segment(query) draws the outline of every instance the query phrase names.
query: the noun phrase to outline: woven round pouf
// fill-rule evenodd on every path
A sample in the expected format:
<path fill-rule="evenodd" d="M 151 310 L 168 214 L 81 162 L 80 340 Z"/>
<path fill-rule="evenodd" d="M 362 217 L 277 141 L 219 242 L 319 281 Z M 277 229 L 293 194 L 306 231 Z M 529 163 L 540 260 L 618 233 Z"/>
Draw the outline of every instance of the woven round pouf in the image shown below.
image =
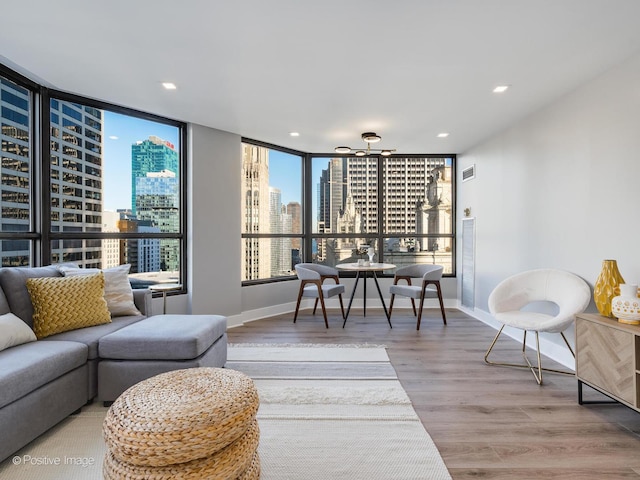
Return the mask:
<path fill-rule="evenodd" d="M 248 480 L 259 478 L 260 468 L 257 450 L 259 439 L 259 430 L 257 422 L 254 420 L 245 434 L 223 449 L 210 456 L 184 463 L 162 466 L 143 466 L 122 462 L 113 456 L 112 452 L 107 452 L 103 465 L 103 479 L 108 480 L 122 479 L 133 480 L 144 480 L 148 479 L 163 480 L 239 479 Z"/>
<path fill-rule="evenodd" d="M 132 465 L 149 466 L 164 466 L 177 464 L 208 457 L 231 444 L 245 434 L 255 419 L 259 404 L 259 397 L 253 381 L 241 372 L 219 368 L 191 368 L 168 372 L 147 379 L 129 388 L 111 405 L 103 424 L 103 436 L 109 452 L 118 460 Z"/>
<path fill-rule="evenodd" d="M 237 478 L 237 480 L 259 480 L 261 472 L 260 461 L 259 455 L 257 449 L 253 457 L 250 465 L 246 471 Z"/>

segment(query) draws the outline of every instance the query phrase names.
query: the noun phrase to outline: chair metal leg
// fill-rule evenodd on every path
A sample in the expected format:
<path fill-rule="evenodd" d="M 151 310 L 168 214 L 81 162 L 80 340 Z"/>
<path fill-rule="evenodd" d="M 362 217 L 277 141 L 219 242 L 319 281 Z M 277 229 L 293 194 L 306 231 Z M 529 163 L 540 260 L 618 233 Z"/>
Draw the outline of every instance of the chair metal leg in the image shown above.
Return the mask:
<path fill-rule="evenodd" d="M 314 316 L 316 313 L 316 311 L 318 303 L 318 298 L 316 298 L 315 301 L 314 306 L 312 314 L 313 313 Z"/>
<path fill-rule="evenodd" d="M 523 339 L 522 354 L 526 363 L 527 364 L 519 364 L 496 362 L 490 361 L 488 358 L 495 345 L 505 326 L 503 325 L 494 338 L 489 348 L 485 354 L 484 359 L 485 363 L 494 366 L 503 366 L 521 368 L 526 368 L 530 370 L 539 385 L 543 384 L 542 371 L 544 371 L 568 375 L 574 375 L 574 372 L 547 368 L 542 367 L 541 362 L 541 357 L 539 345 L 539 332 L 535 330 L 536 338 L 536 347 L 537 365 L 533 366 L 526 355 L 526 331 L 524 331 Z M 575 359 L 575 355 L 562 331 L 561 335 Z"/>

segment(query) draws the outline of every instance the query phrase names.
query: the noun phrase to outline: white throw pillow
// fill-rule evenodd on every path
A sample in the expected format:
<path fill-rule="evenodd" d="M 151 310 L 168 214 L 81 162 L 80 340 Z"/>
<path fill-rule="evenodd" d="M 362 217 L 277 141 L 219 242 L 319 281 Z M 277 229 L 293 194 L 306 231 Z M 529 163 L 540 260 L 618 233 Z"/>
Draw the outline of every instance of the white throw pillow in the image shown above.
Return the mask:
<path fill-rule="evenodd" d="M 37 340 L 35 334 L 31 328 L 17 316 L 11 313 L 0 315 L 0 351 L 4 350 L 11 347 Z"/>
<path fill-rule="evenodd" d="M 105 279 L 105 299 L 107 302 L 108 309 L 112 317 L 131 315 L 141 315 L 134 302 L 132 289 L 128 276 L 130 268 L 130 263 L 102 270 L 89 268 L 78 268 L 62 266 L 58 268 L 64 276 L 83 275 L 95 273 L 102 271 Z"/>

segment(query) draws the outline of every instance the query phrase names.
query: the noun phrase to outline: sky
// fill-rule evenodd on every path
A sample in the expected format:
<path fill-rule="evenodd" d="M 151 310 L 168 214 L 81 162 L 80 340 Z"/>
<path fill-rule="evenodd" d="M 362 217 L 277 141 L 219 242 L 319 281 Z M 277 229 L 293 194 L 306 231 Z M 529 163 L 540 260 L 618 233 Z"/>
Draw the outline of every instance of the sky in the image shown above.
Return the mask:
<path fill-rule="evenodd" d="M 104 196 L 103 200 L 104 210 L 112 211 L 131 208 L 131 146 L 137 142 L 145 140 L 154 135 L 173 144 L 179 150 L 179 129 L 173 126 L 167 125 L 107 111 L 104 111 L 103 131 L 104 135 L 103 142 L 103 192 Z"/>
<path fill-rule="evenodd" d="M 269 186 L 281 189 L 281 200 L 282 204 L 286 205 L 291 201 L 303 204 L 302 193 L 302 172 L 301 174 L 302 162 L 300 156 L 288 154 L 277 150 L 269 149 Z M 317 209 L 317 189 L 321 177 L 322 171 L 328 168 L 330 157 L 315 157 L 312 162 L 312 219 L 313 225 L 316 225 Z"/>
<path fill-rule="evenodd" d="M 103 144 L 104 148 L 103 153 L 104 162 L 103 177 L 104 209 L 110 211 L 121 209 L 131 208 L 131 146 L 138 141 L 147 140 L 151 134 L 172 143 L 179 149 L 179 132 L 176 127 L 111 112 L 104 111 L 103 131 L 104 135 Z M 275 150 L 269 150 L 270 174 L 269 185 L 281 189 L 281 200 L 284 205 L 290 202 L 297 202 L 302 203 L 301 166 L 300 157 Z"/>
<path fill-rule="evenodd" d="M 281 189 L 281 202 L 285 205 L 291 202 L 297 202 L 302 204 L 302 179 L 301 170 L 302 166 L 301 157 L 276 150 L 269 149 L 269 186 Z"/>
<path fill-rule="evenodd" d="M 269 186 L 281 189 L 281 200 L 284 205 L 292 201 L 298 202 L 302 204 L 302 174 L 301 172 L 302 164 L 300 156 L 285 153 L 277 150 L 269 149 Z M 315 192 L 323 170 L 327 170 L 330 159 L 329 157 L 318 157 L 313 159 L 312 166 L 312 187 Z M 317 201 L 314 197 L 313 202 Z"/>

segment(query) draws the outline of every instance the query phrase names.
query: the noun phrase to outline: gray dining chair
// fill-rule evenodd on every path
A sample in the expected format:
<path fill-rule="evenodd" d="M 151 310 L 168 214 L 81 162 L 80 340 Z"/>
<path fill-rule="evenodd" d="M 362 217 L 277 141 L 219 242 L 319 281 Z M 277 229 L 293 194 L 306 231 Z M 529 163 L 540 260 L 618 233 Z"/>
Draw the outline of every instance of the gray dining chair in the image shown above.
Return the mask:
<path fill-rule="evenodd" d="M 420 329 L 424 300 L 427 296 L 437 297 L 439 301 L 443 322 L 446 326 L 446 317 L 440 283 L 443 271 L 443 267 L 439 265 L 421 264 L 416 264 L 398 268 L 395 273 L 393 285 L 390 286 L 391 298 L 389 312 L 389 316 L 391 316 L 396 295 L 400 295 L 411 299 L 414 316 L 416 315 L 416 310 L 415 299 L 420 299 L 419 310 L 417 321 L 417 330 Z M 412 279 L 420 279 L 421 283 L 417 285 L 412 284 Z"/>
<path fill-rule="evenodd" d="M 311 263 L 300 263 L 295 266 L 297 276 L 301 280 L 293 322 L 296 322 L 301 301 L 303 297 L 315 298 L 313 313 L 315 315 L 318 303 L 318 301 L 321 305 L 326 328 L 329 328 L 324 299 L 338 294 L 343 321 L 345 317 L 342 295 L 345 291 L 344 285 L 339 283 L 339 275 L 337 269 L 323 265 Z M 330 283 L 324 284 L 325 280 L 332 280 L 336 283 Z"/>

